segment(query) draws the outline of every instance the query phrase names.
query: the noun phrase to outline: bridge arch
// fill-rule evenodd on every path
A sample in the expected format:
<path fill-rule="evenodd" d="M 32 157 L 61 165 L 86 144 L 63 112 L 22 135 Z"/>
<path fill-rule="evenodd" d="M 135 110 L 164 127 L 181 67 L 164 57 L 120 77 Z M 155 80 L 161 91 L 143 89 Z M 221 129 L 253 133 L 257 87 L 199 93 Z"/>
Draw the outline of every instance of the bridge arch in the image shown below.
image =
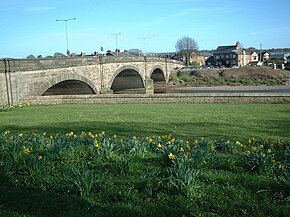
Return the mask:
<path fill-rule="evenodd" d="M 162 81 L 166 82 L 166 76 L 162 67 L 158 65 L 156 66 L 151 70 L 150 74 L 150 78 L 155 82 L 164 82 Z"/>
<path fill-rule="evenodd" d="M 145 93 L 145 83 L 140 73 L 138 68 L 132 65 L 125 65 L 127 66 L 123 66 L 116 70 L 116 71 L 113 75 L 109 83 L 110 87 L 110 89 L 113 90 L 113 94 L 114 93 L 126 90 L 127 91 L 131 90 L 140 92 Z"/>
<path fill-rule="evenodd" d="M 87 78 L 83 76 L 76 73 L 64 73 L 66 74 L 62 74 L 55 77 L 49 81 L 43 84 L 36 93 L 36 95 L 41 96 L 47 91 L 51 88 L 59 84 L 63 84 L 66 82 L 71 82 L 71 84 L 74 84 L 83 85 L 83 86 L 91 89 L 91 93 L 94 94 L 100 93 L 99 92 L 99 91 L 91 81 Z"/>

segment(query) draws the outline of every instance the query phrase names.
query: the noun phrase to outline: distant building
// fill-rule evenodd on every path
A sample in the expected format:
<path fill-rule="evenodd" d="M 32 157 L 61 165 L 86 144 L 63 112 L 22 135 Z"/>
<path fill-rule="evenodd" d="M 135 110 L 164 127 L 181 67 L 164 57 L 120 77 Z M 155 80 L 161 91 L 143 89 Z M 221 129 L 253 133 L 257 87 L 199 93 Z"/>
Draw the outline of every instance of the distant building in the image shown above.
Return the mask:
<path fill-rule="evenodd" d="M 205 61 L 205 65 L 208 66 L 215 66 L 216 64 L 214 57 L 215 56 L 212 56 L 208 57 Z"/>
<path fill-rule="evenodd" d="M 282 59 L 286 60 L 286 59 L 290 54 L 290 52 L 281 52 L 277 53 L 270 53 L 270 59 Z"/>
<path fill-rule="evenodd" d="M 270 57 L 269 53 L 265 52 L 263 52 L 262 55 L 262 61 L 265 61 L 270 59 Z"/>
<path fill-rule="evenodd" d="M 199 54 L 195 52 L 192 52 L 190 56 L 190 65 L 201 66 L 205 65 L 205 58 L 204 56 Z"/>
<path fill-rule="evenodd" d="M 290 55 L 285 59 L 287 59 L 287 63 L 290 63 Z"/>
<path fill-rule="evenodd" d="M 216 66 L 224 66 L 229 67 L 236 66 L 240 67 L 241 66 L 246 66 L 250 61 L 251 63 L 251 54 L 246 53 L 246 51 L 241 48 L 239 40 L 235 45 L 223 46 L 219 46 L 214 53 L 214 61 Z"/>
<path fill-rule="evenodd" d="M 258 62 L 259 60 L 259 56 L 256 52 L 252 52 L 251 57 L 251 62 Z"/>

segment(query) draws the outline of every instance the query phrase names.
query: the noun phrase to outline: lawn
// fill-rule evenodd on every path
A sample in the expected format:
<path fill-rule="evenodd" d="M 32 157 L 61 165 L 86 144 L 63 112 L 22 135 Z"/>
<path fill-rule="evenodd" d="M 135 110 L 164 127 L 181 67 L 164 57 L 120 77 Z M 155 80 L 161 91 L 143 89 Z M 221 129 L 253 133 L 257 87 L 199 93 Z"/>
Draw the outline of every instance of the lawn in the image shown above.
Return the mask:
<path fill-rule="evenodd" d="M 236 139 L 243 140 L 253 137 L 273 139 L 282 139 L 286 140 L 290 138 L 289 130 L 290 128 L 290 105 L 286 104 L 246 104 L 242 105 L 220 104 L 208 104 L 204 105 L 194 104 L 177 104 L 125 105 L 80 105 L 30 106 L 13 109 L 8 112 L 0 112 L 0 132 L 7 130 L 18 133 L 21 132 L 42 132 L 47 131 L 51 133 L 60 133 L 88 131 L 103 131 L 121 136 L 150 136 L 170 133 L 177 137 L 189 140 L 202 137 L 210 139 L 228 139 L 232 140 Z"/>
<path fill-rule="evenodd" d="M 86 105 L 28 106 L 14 108 L 0 112 L 0 216 L 26 217 L 43 216 L 283 216 L 290 216 L 290 144 L 289 140 L 290 118 L 290 105 L 269 104 L 225 105 L 168 104 L 170 105 Z"/>

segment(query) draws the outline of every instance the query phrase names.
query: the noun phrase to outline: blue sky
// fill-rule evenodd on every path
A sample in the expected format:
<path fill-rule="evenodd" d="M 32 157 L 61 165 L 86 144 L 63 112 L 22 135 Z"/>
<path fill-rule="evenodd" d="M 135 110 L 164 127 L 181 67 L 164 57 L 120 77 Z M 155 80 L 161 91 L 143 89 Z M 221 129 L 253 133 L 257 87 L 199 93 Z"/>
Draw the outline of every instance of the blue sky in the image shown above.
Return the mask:
<path fill-rule="evenodd" d="M 198 43 L 200 49 L 214 49 L 220 45 L 230 45 L 239 40 L 244 47 L 254 47 L 258 48 L 261 42 L 264 48 L 279 48 L 290 47 L 290 0 L 165 0 L 49 0 L 45 1 L 27 0 L 0 0 L 0 57 L 13 57 L 18 58 L 25 57 L 30 54 L 37 55 L 52 55 L 56 52 L 66 53 L 65 22 L 56 22 L 56 19 L 66 19 L 76 17 L 77 21 L 68 21 L 69 50 L 77 53 L 84 52 L 89 54 L 95 51 L 100 51 L 100 46 L 107 50 L 115 50 L 115 37 L 111 33 L 122 33 L 118 37 L 118 46 L 121 50 L 134 48 L 154 52 L 166 52 L 175 51 L 175 44 L 178 39 L 184 36 L 193 37 Z M 151 38 L 143 41 L 143 37 Z"/>

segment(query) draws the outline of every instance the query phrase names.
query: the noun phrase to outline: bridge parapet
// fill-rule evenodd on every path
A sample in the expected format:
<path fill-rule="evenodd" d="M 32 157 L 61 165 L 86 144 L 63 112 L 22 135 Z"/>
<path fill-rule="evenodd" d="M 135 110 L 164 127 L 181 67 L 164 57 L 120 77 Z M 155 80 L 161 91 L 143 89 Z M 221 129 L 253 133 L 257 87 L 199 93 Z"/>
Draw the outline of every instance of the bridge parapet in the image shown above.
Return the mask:
<path fill-rule="evenodd" d="M 110 56 L 84 56 L 86 57 L 54 58 L 28 59 L 0 59 L 0 73 L 7 72 L 31 71 L 61 68 L 75 67 L 78 66 L 93 65 L 110 63 L 139 62 L 165 62 L 178 64 L 182 64 L 182 62 L 174 60 L 157 57 L 131 56 L 124 57 Z"/>

